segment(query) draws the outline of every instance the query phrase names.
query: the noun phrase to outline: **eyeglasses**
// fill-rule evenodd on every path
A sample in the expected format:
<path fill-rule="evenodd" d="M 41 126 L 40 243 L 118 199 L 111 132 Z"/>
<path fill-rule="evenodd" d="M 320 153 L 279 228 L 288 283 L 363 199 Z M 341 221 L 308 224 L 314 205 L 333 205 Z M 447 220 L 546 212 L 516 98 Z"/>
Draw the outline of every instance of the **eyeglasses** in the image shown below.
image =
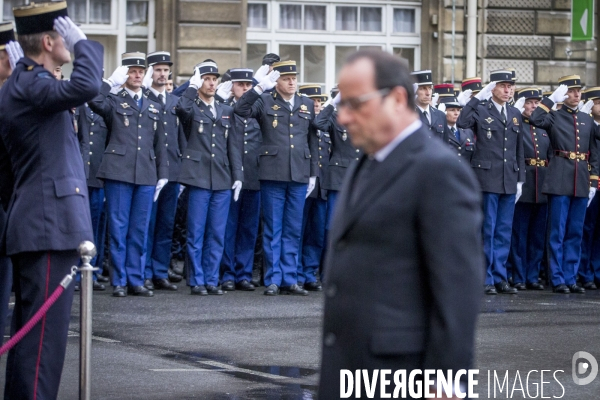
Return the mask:
<path fill-rule="evenodd" d="M 338 109 L 345 108 L 355 111 L 361 108 L 363 104 L 370 100 L 379 96 L 384 98 L 391 92 L 391 88 L 385 88 L 373 92 L 367 93 L 358 97 L 342 99 L 338 105 Z"/>

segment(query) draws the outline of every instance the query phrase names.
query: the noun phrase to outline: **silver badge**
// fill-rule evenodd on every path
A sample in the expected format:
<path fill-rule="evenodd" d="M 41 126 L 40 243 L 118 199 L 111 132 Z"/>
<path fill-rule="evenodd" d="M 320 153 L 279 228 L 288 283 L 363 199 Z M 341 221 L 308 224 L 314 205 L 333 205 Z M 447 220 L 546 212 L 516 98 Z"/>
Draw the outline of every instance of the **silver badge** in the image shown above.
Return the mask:
<path fill-rule="evenodd" d="M 224 135 L 227 140 L 228 137 L 228 127 L 225 131 Z"/>
<path fill-rule="evenodd" d="M 487 132 L 487 138 L 490 139 L 491 139 L 492 135 L 491 131 L 489 129 Z"/>
<path fill-rule="evenodd" d="M 347 134 L 344 130 L 344 132 L 342 136 L 342 140 L 345 141 L 347 140 Z"/>
<path fill-rule="evenodd" d="M 200 123 L 199 126 L 198 131 L 199 133 L 203 133 L 203 123 Z"/>

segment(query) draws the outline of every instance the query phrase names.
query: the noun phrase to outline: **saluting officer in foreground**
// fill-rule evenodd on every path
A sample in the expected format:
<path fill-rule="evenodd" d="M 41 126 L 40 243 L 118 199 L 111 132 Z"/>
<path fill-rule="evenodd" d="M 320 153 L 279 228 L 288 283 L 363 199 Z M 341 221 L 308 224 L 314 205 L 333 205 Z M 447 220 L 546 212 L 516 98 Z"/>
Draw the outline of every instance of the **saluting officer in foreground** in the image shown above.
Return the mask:
<path fill-rule="evenodd" d="M 78 141 L 71 122 L 70 110 L 92 99 L 98 92 L 102 73 L 103 49 L 99 43 L 88 41 L 83 33 L 67 16 L 67 4 L 63 1 L 15 8 L 14 13 L 19 40 L 25 55 L 17 64 L 10 77 L 0 91 L 0 134 L 7 151 L 3 158 L 8 158 L 12 167 L 13 191 L 8 208 L 7 228 L 2 243 L 12 260 L 14 268 L 15 302 L 12 324 L 13 335 L 33 316 L 79 260 L 76 249 L 83 240 L 93 240 L 86 182 Z M 74 285 L 69 285 L 43 318 L 9 353 L 7 361 L 5 399 L 56 399 L 64 361 Z M 59 81 L 50 73 L 54 68 L 71 61 L 70 52 L 75 54 L 74 66 L 70 81 Z M 1 198 L 12 193 L 2 192 Z"/>

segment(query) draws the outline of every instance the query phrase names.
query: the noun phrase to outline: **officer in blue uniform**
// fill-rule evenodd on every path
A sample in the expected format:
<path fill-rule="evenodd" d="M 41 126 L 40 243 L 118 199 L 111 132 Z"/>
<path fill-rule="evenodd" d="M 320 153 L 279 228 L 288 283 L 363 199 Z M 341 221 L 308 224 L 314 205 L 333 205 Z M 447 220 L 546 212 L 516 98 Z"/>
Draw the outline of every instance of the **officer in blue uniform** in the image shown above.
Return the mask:
<path fill-rule="evenodd" d="M 542 189 L 543 193 L 548 195 L 548 253 L 550 273 L 550 281 L 555 293 L 585 293 L 585 289 L 576 284 L 576 280 L 579 263 L 585 215 L 588 202 L 592 200 L 598 187 L 598 160 L 595 123 L 591 116 L 577 110 L 581 94 L 581 81 L 578 74 L 559 78 L 559 87 L 547 98 L 543 98 L 540 105 L 535 110 L 530 118 L 531 124 L 548 132 L 553 152 L 553 158 L 548 167 Z M 563 107 L 555 112 L 551 110 L 554 104 L 564 100 Z"/>
<path fill-rule="evenodd" d="M 14 268 L 15 301 L 11 333 L 15 333 L 33 316 L 79 260 L 77 249 L 82 240 L 93 240 L 87 189 L 83 163 L 79 153 L 79 145 L 68 111 L 90 100 L 98 93 L 102 73 L 103 49 L 99 43 L 88 41 L 83 33 L 67 16 L 67 4 L 63 1 L 14 8 L 15 23 L 24 54 L 0 91 L 0 136 L 5 146 L 5 154 L 0 154 L 0 159 L 9 161 L 13 174 L 5 176 L 6 169 L 2 170 L 1 199 L 9 198 L 6 227 L 1 246 L 11 258 Z M 65 355 L 74 285 L 69 285 L 43 318 L 9 353 L 7 361 L 5 399 L 53 399 L 57 397 Z M 71 61 L 70 52 L 76 54 L 70 81 L 59 81 L 50 73 L 55 67 Z"/>
<path fill-rule="evenodd" d="M 600 215 L 600 196 L 595 196 L 586 211 L 581 250 L 580 262 L 578 274 L 582 283 L 582 287 L 587 290 L 596 290 L 599 283 L 600 285 L 600 224 L 598 224 L 598 218 Z M 585 96 L 586 100 L 592 102 L 591 114 L 595 124 L 596 134 L 600 136 L 600 87 L 592 87 L 585 91 Z M 584 94 L 582 91 L 582 99 Z"/>
<path fill-rule="evenodd" d="M 219 287 L 219 268 L 223 253 L 227 219 L 233 190 L 233 200 L 237 202 L 242 186 L 243 177 L 242 158 L 243 134 L 237 132 L 234 123 L 233 109 L 229 106 L 215 101 L 214 97 L 219 76 L 217 64 L 209 60 L 200 64 L 176 107 L 177 114 L 183 124 L 188 146 L 184 149 L 179 181 L 189 190 L 187 225 L 187 250 L 186 265 L 188 269 L 187 283 L 191 288 L 191 295 L 222 295 L 223 291 Z"/>
<path fill-rule="evenodd" d="M 96 177 L 106 145 L 106 139 L 108 130 L 106 124 L 100 115 L 92 111 L 87 103 L 76 108 L 74 116 L 74 127 L 78 136 L 87 182 L 94 240 L 98 252 L 91 264 L 100 269 L 94 273 L 93 289 L 102 291 L 106 288 L 97 280 L 108 281 L 102 274 L 102 267 L 104 256 L 104 246 L 107 222 L 106 221 L 104 183 Z"/>
<path fill-rule="evenodd" d="M 259 153 L 259 178 L 261 182 L 261 201 L 264 224 L 263 246 L 266 269 L 264 280 L 267 287 L 265 295 L 274 296 L 280 294 L 308 295 L 308 292 L 297 284 L 297 261 L 299 244 L 301 237 L 303 209 L 306 198 L 314 189 L 318 172 L 318 138 L 312 122 L 315 116 L 313 99 L 296 94 L 296 61 L 283 61 L 273 64 L 273 71 L 267 75 L 251 90 L 245 93 L 235 105 L 235 112 L 241 116 L 256 118 L 260 124 L 264 140 Z M 262 92 L 275 88 L 271 94 Z"/>
<path fill-rule="evenodd" d="M 461 83 L 461 88 L 463 93 L 464 91 L 470 90 L 471 95 L 474 96 L 480 92 L 482 88 L 482 81 L 480 77 L 471 77 L 473 78 L 468 78 L 464 79 Z"/>
<path fill-rule="evenodd" d="M 162 106 L 162 122 L 166 139 L 165 144 L 169 170 L 168 183 L 163 187 L 157 200 L 153 205 L 149 228 L 146 252 L 146 262 L 144 286 L 149 290 L 160 289 L 173 291 L 177 290 L 177 286 L 171 283 L 169 279 L 169 268 L 171 257 L 171 248 L 177 203 L 180 187 L 177 181 L 181 162 L 180 142 L 184 139 L 183 130 L 176 113 L 176 108 L 179 98 L 166 91 L 166 84 L 172 65 L 170 53 L 163 51 L 148 54 L 147 59 L 148 70 L 147 74 L 148 80 L 145 95 L 151 100 Z M 172 275 L 171 279 L 180 281 L 181 277 Z M 186 146 L 183 142 L 181 146 Z"/>
<path fill-rule="evenodd" d="M 318 164 L 319 168 L 315 188 L 306 199 L 304 207 L 302 229 L 298 259 L 298 285 L 309 291 L 322 291 L 322 285 L 318 280 L 322 257 L 325 247 L 325 230 L 327 211 L 327 192 L 322 185 L 329 166 L 330 150 L 330 133 L 317 130 L 319 159 Z M 316 117 L 320 113 L 322 105 L 328 98 L 322 95 L 320 85 L 304 85 L 299 87 L 298 93 L 313 100 Z"/>
<path fill-rule="evenodd" d="M 526 181 L 523 187 L 523 192 L 515 207 L 512 230 L 511 249 L 509 257 L 509 264 L 512 268 L 512 278 L 513 286 L 519 290 L 542 290 L 545 288 L 538 281 L 545 244 L 547 212 L 547 196 L 542 193 L 542 189 L 548 166 L 552 157 L 552 149 L 550 145 L 550 139 L 546 131 L 531 125 L 529 118 L 538 105 L 542 97 L 542 91 L 537 88 L 523 88 L 517 92 L 517 100 L 522 99 L 523 138 L 524 154 L 526 167 Z"/>
<path fill-rule="evenodd" d="M 144 287 L 144 276 L 147 235 L 152 206 L 161 190 L 168 181 L 168 161 L 165 132 L 162 116 L 163 105 L 153 101 L 143 94 L 142 85 L 145 69 L 145 53 L 123 53 L 122 64 L 101 87 L 100 93 L 89 105 L 91 109 L 102 116 L 108 127 L 107 146 L 96 177 L 105 181 L 105 192 L 107 201 L 111 264 L 113 268 L 111 277 L 114 297 L 124 297 L 128 294 L 146 297 L 153 297 L 153 292 Z M 122 85 L 125 86 L 115 94 L 108 92 Z"/>
<path fill-rule="evenodd" d="M 429 70 L 424 70 L 420 71 L 416 71 L 411 74 L 414 78 L 416 82 L 416 90 L 415 95 L 416 109 L 424 126 L 430 131 L 430 138 L 435 137 L 441 140 L 443 139 L 446 122 L 444 113 L 438 110 L 430 105 L 432 98 L 433 91 L 432 72 Z"/>
<path fill-rule="evenodd" d="M 476 148 L 470 163 L 478 179 L 483 195 L 484 224 L 483 229 L 484 250 L 486 257 L 486 269 L 485 294 L 503 293 L 515 294 L 518 290 L 509 286 L 506 265 L 510 248 L 511 233 L 515 204 L 522 192 L 522 186 L 525 181 L 525 168 L 523 150 L 523 129 L 521 115 L 517 109 L 507 105 L 511 93 L 512 75 L 509 71 L 500 70 L 490 72 L 490 83 L 469 101 L 462 110 L 457 121 L 458 128 L 470 129 L 474 132 L 476 139 Z M 490 101 L 481 102 L 491 95 Z"/>
<path fill-rule="evenodd" d="M 440 96 L 440 103 L 437 108 L 445 109 L 446 115 L 446 122 L 444 138 L 444 142 L 447 143 L 451 150 L 457 154 L 459 162 L 465 162 L 470 165 L 471 160 L 475 151 L 475 139 L 473 131 L 468 129 L 459 128 L 456 124 L 462 108 L 455 97 L 451 96 Z"/>
<path fill-rule="evenodd" d="M 234 113 L 233 121 L 237 135 L 243 135 L 243 157 L 244 185 L 237 202 L 231 202 L 228 215 L 223 256 L 221 261 L 222 279 L 222 289 L 228 291 L 236 290 L 249 291 L 255 290 L 255 286 L 251 283 L 255 245 L 258 233 L 260 214 L 260 184 L 258 170 L 259 149 L 262 144 L 262 135 L 258 121 L 253 118 L 242 117 Z M 252 89 L 253 71 L 250 69 L 237 68 L 229 70 L 232 95 L 227 95 L 227 104 L 233 107 L 243 94 Z"/>

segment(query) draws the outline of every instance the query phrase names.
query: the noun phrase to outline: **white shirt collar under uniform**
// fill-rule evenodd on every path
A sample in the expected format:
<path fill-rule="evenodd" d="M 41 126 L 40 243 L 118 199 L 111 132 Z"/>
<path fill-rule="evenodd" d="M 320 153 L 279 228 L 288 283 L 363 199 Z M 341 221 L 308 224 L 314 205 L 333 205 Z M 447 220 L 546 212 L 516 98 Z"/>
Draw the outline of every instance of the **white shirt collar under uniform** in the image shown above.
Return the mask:
<path fill-rule="evenodd" d="M 130 89 L 126 87 L 124 87 L 124 88 L 131 97 L 133 99 L 136 94 L 138 95 L 138 100 L 142 98 L 142 92 L 141 88 L 136 92 L 135 92 Z"/>

